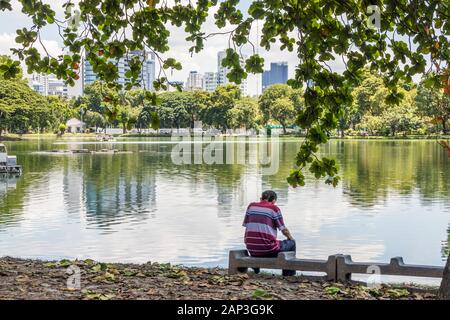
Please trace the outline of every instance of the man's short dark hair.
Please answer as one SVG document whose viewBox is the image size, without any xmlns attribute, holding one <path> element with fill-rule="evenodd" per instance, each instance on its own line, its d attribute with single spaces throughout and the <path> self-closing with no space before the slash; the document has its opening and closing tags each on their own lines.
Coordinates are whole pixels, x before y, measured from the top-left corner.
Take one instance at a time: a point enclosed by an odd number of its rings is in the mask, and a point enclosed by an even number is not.
<svg viewBox="0 0 450 320">
<path fill-rule="evenodd" d="M 261 198 L 262 200 L 266 200 L 270 202 L 277 200 L 277 195 L 274 191 L 270 190 L 268 190 L 263 192 Z"/>
</svg>

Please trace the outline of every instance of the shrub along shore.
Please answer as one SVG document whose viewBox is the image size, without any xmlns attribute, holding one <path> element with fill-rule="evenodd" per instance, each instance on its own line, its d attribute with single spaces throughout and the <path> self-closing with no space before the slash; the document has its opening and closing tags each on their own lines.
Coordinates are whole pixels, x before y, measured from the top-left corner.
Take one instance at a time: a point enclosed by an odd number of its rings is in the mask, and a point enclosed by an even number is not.
<svg viewBox="0 0 450 320">
<path fill-rule="evenodd" d="M 348 284 L 332 283 L 315 279 L 307 279 L 300 277 L 282 277 L 265 273 L 257 275 L 251 273 L 229 276 L 226 269 L 185 267 L 158 263 L 135 264 L 113 263 L 101 263 L 90 260 L 79 260 L 73 261 L 65 260 L 48 262 L 44 261 L 19 259 L 6 257 L 0 259 L 0 300 L 9 299 L 119 300 L 150 299 L 198 299 L 202 300 L 217 299 L 242 299 L 246 300 L 271 299 L 291 300 L 296 299 L 317 299 L 321 300 L 340 299 L 377 299 L 386 300 L 397 299 L 420 300 L 436 299 L 436 289 L 410 286 L 393 286 L 383 285 L 377 288 L 369 288 L 359 284 Z M 78 273 L 80 281 L 76 281 Z"/>
</svg>

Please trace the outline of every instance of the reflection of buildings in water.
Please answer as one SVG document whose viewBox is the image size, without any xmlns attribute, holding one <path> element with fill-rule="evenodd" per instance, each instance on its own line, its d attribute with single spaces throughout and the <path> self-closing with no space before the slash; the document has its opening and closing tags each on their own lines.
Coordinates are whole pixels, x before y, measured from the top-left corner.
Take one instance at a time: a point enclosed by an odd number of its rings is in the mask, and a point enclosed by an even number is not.
<svg viewBox="0 0 450 320">
<path fill-rule="evenodd" d="M 88 224 L 95 224 L 102 228 L 108 228 L 115 222 L 122 219 L 126 222 L 138 222 L 146 220 L 156 209 L 156 177 L 153 175 L 139 175 L 127 176 L 117 175 L 114 180 L 109 180 L 107 185 L 102 185 L 95 180 L 85 179 L 87 218 Z"/>
<path fill-rule="evenodd" d="M 86 211 L 84 193 L 83 176 L 79 169 L 76 169 L 72 166 L 66 165 L 64 169 L 63 180 L 63 191 L 64 203 L 67 208 L 69 213 L 79 213 L 80 217 L 84 217 Z"/>
<path fill-rule="evenodd" d="M 218 212 L 218 217 L 227 217 L 244 214 L 245 210 L 249 203 L 256 201 L 260 198 L 260 194 L 262 189 L 262 181 L 261 176 L 257 174 L 257 169 L 247 167 L 235 181 L 230 181 L 228 185 L 217 184 L 217 190 L 218 194 L 217 198 L 219 211 Z"/>
<path fill-rule="evenodd" d="M 227 168 L 230 174 L 225 177 L 226 183 L 220 177 L 216 179 L 216 183 L 218 195 L 217 197 L 219 210 L 218 217 L 227 217 L 244 212 L 249 203 L 259 200 L 262 192 L 267 189 L 275 189 L 279 195 L 280 199 L 287 201 L 288 186 L 283 176 L 283 183 L 270 183 L 273 181 L 278 181 L 277 172 L 270 173 L 269 167 L 277 168 L 277 164 L 273 161 L 280 162 L 280 153 L 279 149 L 275 152 L 273 148 L 280 148 L 279 144 L 274 144 L 269 140 L 267 141 L 253 138 L 251 142 L 249 138 L 244 138 L 240 140 L 232 138 L 227 145 L 227 154 L 231 152 L 230 158 L 235 161 L 230 161 L 232 168 Z M 238 170 L 233 168 L 239 168 Z M 232 174 L 237 173 L 237 175 Z"/>
</svg>

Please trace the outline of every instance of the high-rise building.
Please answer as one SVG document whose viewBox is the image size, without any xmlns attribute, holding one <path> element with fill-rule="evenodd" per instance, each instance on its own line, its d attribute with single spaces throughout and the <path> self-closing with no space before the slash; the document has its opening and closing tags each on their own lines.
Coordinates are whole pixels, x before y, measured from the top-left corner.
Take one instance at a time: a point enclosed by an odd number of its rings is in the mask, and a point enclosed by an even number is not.
<svg viewBox="0 0 450 320">
<path fill-rule="evenodd" d="M 227 67 L 222 66 L 222 62 L 223 60 L 226 56 L 226 52 L 225 51 L 222 51 L 218 52 L 218 76 L 217 74 L 218 81 L 218 85 L 224 85 L 232 83 L 228 80 L 227 76 L 230 71 L 231 70 Z M 239 86 L 241 90 L 242 95 L 245 96 L 247 95 L 247 80 L 242 78 L 242 82 Z M 245 64 L 246 56 L 241 56 L 240 58 L 240 62 L 242 67 L 245 67 Z"/>
<path fill-rule="evenodd" d="M 227 75 L 228 71 L 229 73 L 229 69 L 225 67 L 222 66 L 222 62 L 223 60 L 226 56 L 226 51 L 219 51 L 218 54 L 218 64 L 217 71 L 218 69 L 217 76 L 217 81 L 218 85 L 222 85 L 227 83 L 228 82 Z"/>
<path fill-rule="evenodd" d="M 216 89 L 218 85 L 218 73 L 214 72 L 207 72 L 204 74 L 203 81 L 203 90 L 207 91 L 208 92 L 214 92 Z"/>
<path fill-rule="evenodd" d="M 138 84 L 139 82 L 141 88 L 148 90 L 153 90 L 153 83 L 155 80 L 155 57 L 153 53 L 149 53 L 144 51 L 133 51 L 128 53 L 125 57 L 123 57 L 118 60 L 112 60 L 117 65 L 118 69 L 119 77 L 117 80 L 118 84 L 124 85 L 130 81 L 125 77 L 127 70 L 130 70 L 129 63 L 130 60 L 136 57 L 140 59 L 142 63 L 142 67 L 141 74 L 138 79 Z M 92 66 L 87 60 L 84 62 L 83 73 L 83 89 L 87 86 L 98 80 L 98 77 L 94 71 Z"/>
<path fill-rule="evenodd" d="M 49 75 L 43 74 L 33 73 L 28 80 L 29 86 L 35 91 L 44 96 L 56 95 L 66 97 L 68 96 L 68 87 L 63 80 L 57 79 L 55 75 Z"/>
<path fill-rule="evenodd" d="M 203 76 L 199 73 L 196 71 L 191 71 L 189 74 L 189 76 L 186 83 L 185 88 L 187 91 L 200 90 L 203 88 Z"/>
<path fill-rule="evenodd" d="M 262 90 L 264 91 L 269 86 L 275 84 L 286 84 L 288 80 L 288 63 L 286 62 L 274 62 L 276 63 L 271 63 L 271 65 L 270 70 L 264 72 L 262 76 Z"/>
</svg>

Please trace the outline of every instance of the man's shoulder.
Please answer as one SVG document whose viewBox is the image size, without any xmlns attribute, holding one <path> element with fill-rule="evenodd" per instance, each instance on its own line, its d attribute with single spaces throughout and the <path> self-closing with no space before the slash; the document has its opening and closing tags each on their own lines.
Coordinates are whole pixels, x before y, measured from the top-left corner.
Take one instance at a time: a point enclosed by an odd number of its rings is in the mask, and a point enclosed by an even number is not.
<svg viewBox="0 0 450 320">
<path fill-rule="evenodd" d="M 280 213 L 281 211 L 278 206 L 277 206 L 272 203 L 265 201 L 261 201 L 263 202 L 253 202 L 249 204 L 248 208 L 250 208 L 255 207 L 268 209 L 269 210 L 274 212 L 272 213 Z"/>
</svg>

